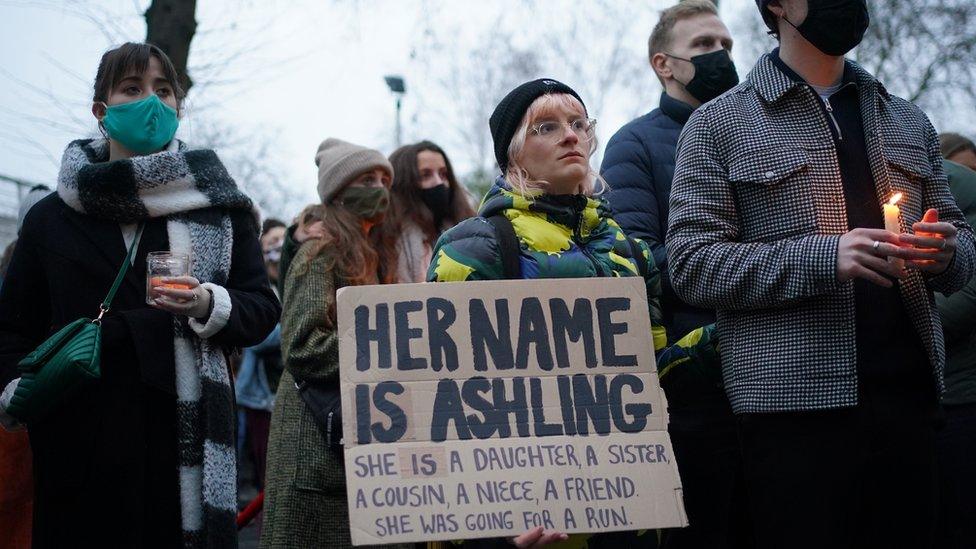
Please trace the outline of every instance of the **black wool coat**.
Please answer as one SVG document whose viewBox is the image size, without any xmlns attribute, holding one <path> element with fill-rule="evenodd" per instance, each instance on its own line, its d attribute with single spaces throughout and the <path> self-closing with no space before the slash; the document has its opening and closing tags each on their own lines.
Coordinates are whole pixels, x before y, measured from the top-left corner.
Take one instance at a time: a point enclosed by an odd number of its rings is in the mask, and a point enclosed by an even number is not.
<svg viewBox="0 0 976 549">
<path fill-rule="evenodd" d="M 33 547 L 177 547 L 181 545 L 179 484 L 177 450 L 175 368 L 172 314 L 146 305 L 146 254 L 169 249 L 165 218 L 147 221 L 134 263 L 120 287 L 102 328 L 102 378 L 84 393 L 59 404 L 50 416 L 28 427 L 33 452 L 35 489 Z M 127 253 L 118 223 L 81 214 L 69 208 L 55 193 L 35 205 L 28 214 L 0 294 L 0 385 L 18 377 L 16 363 L 51 334 L 78 317 L 94 317 Z M 269 285 L 258 240 L 258 229 L 249 211 L 232 211 L 233 241 L 231 268 L 226 286 L 233 305 L 227 324 L 210 339 L 230 350 L 260 343 L 279 321 L 280 305 Z"/>
</svg>

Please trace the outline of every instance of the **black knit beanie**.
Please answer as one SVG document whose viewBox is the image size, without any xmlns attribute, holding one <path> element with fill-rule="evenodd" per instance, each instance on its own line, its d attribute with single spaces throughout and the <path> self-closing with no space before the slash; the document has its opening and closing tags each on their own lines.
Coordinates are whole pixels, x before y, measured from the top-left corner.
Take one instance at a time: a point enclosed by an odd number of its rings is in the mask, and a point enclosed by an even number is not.
<svg viewBox="0 0 976 549">
<path fill-rule="evenodd" d="M 527 82 L 520 85 L 507 94 L 496 107 L 489 119 L 489 126 L 493 141 L 496 159 L 503 175 L 507 169 L 508 159 L 508 149 L 512 139 L 530 105 L 540 96 L 553 93 L 564 93 L 573 96 L 583 104 L 585 113 L 586 107 L 579 95 L 567 85 L 549 78 L 544 78 Z"/>
<path fill-rule="evenodd" d="M 756 3 L 759 9 L 764 22 L 771 31 L 776 32 L 778 29 L 776 19 L 772 12 L 765 8 L 772 0 L 756 0 Z"/>
</svg>

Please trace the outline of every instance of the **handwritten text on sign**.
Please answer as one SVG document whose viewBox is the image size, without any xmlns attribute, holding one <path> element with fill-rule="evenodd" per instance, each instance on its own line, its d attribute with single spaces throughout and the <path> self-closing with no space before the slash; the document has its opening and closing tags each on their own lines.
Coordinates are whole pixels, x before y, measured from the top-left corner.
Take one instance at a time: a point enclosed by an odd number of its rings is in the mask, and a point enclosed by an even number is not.
<svg viewBox="0 0 976 549">
<path fill-rule="evenodd" d="M 666 430 L 667 418 L 656 376 L 643 280 L 636 278 L 576 279 L 350 287 L 339 291 L 338 306 L 346 471 L 353 543 L 358 544 L 470 538 L 510 535 L 538 525 L 570 532 L 625 530 L 685 525 L 678 476 Z"/>
</svg>

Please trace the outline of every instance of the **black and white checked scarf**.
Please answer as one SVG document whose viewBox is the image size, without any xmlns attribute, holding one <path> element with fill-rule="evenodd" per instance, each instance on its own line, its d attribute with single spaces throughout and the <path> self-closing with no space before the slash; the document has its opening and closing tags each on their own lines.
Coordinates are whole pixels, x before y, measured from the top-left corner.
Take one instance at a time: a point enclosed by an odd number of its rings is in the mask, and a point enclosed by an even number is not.
<svg viewBox="0 0 976 549">
<path fill-rule="evenodd" d="M 236 186 L 213 150 L 191 150 L 175 139 L 166 150 L 156 154 L 109 162 L 109 145 L 106 139 L 73 141 L 64 152 L 58 185 L 59 196 L 75 211 L 128 224 L 151 218 L 166 217 L 170 252 L 190 254 L 193 274 L 214 294 L 214 311 L 206 324 L 174 315 L 174 338 L 178 419 L 181 507 L 184 547 L 236 548 L 236 459 L 234 439 L 234 403 L 224 351 L 206 339 L 221 328 L 210 325 L 216 316 L 229 315 L 230 299 L 224 287 L 230 270 L 233 231 L 227 209 L 253 209 L 252 202 Z"/>
</svg>

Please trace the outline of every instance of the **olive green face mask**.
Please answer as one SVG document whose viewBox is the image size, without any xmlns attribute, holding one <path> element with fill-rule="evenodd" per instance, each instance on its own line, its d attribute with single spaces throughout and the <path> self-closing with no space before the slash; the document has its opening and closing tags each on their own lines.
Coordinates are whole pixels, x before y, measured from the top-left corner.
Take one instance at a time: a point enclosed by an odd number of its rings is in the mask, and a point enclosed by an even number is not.
<svg viewBox="0 0 976 549">
<path fill-rule="evenodd" d="M 344 207 L 357 216 L 363 219 L 371 219 L 383 213 L 387 210 L 390 201 L 388 188 L 384 187 L 348 187 L 342 193 L 340 197 L 340 202 Z"/>
</svg>

